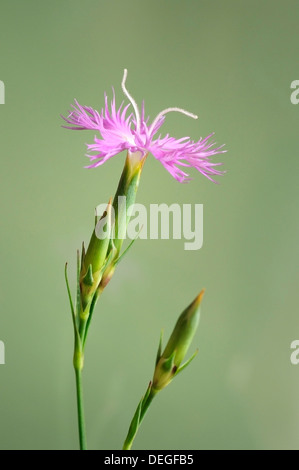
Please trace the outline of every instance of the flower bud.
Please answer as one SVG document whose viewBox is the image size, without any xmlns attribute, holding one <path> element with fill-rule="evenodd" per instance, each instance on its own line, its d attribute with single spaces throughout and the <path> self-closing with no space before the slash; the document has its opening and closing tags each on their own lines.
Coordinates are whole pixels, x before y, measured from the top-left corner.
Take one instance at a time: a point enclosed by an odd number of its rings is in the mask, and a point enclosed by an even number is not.
<svg viewBox="0 0 299 470">
<path fill-rule="evenodd" d="M 83 254 L 82 259 L 82 263 L 80 277 L 81 297 L 83 310 L 91 300 L 101 280 L 101 278 L 106 261 L 108 248 L 110 243 L 110 239 L 113 221 L 112 220 L 112 209 L 111 198 L 106 210 L 95 226 L 86 254 Z"/>
<path fill-rule="evenodd" d="M 92 272 L 94 273 L 100 270 L 103 266 L 106 258 L 107 250 L 109 245 L 111 232 L 112 218 L 112 208 L 111 203 L 112 199 L 110 199 L 107 206 L 106 210 L 96 224 L 94 229 L 92 235 L 86 254 L 83 260 L 85 274 L 91 264 L 92 267 Z"/>
<path fill-rule="evenodd" d="M 128 224 L 130 219 L 130 215 L 128 212 L 128 208 L 134 204 L 143 166 L 147 155 L 142 156 L 141 152 L 132 153 L 128 152 L 125 164 L 113 202 L 113 206 L 115 213 L 115 237 L 114 244 L 118 254 L 119 254 L 125 237 Z"/>
<path fill-rule="evenodd" d="M 168 385 L 175 375 L 183 369 L 192 360 L 194 356 L 182 366 L 180 366 L 189 348 L 198 327 L 200 316 L 200 304 L 205 291 L 203 290 L 196 298 L 184 311 L 180 316 L 171 335 L 166 347 L 162 355 L 158 354 L 156 366 L 153 381 L 153 390 L 158 391 Z"/>
<path fill-rule="evenodd" d="M 143 156 L 141 152 L 132 153 L 128 152 L 123 170 L 114 199 L 112 204 L 112 208 L 114 213 L 114 222 L 113 226 L 114 232 L 114 238 L 112 243 L 110 243 L 107 255 L 108 262 L 102 275 L 99 290 L 102 291 L 110 281 L 113 276 L 117 264 L 122 256 L 120 253 L 122 246 L 126 236 L 127 227 L 131 216 L 128 210 L 135 202 L 136 194 L 139 184 L 141 172 L 147 155 Z"/>
</svg>

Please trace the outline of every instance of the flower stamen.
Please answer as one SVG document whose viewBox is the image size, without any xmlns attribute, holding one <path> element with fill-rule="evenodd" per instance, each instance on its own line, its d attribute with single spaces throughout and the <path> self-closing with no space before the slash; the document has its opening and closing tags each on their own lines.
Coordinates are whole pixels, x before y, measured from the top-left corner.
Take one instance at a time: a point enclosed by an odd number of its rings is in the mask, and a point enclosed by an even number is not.
<svg viewBox="0 0 299 470">
<path fill-rule="evenodd" d="M 139 110 L 137 105 L 135 101 L 128 91 L 125 85 L 125 84 L 127 77 L 127 73 L 128 73 L 127 69 L 124 69 L 124 73 L 121 85 L 122 89 L 124 93 L 127 97 L 131 103 L 133 107 L 135 112 L 136 122 L 136 131 L 139 132 L 140 130 L 140 123 L 141 123 Z"/>
<path fill-rule="evenodd" d="M 170 112 L 179 112 L 185 115 L 194 119 L 198 119 L 198 116 L 181 108 L 173 107 L 172 107 L 164 110 L 159 113 L 154 120 L 149 130 L 149 135 L 153 131 L 156 125 L 161 118 L 162 117 L 166 114 Z"/>
</svg>

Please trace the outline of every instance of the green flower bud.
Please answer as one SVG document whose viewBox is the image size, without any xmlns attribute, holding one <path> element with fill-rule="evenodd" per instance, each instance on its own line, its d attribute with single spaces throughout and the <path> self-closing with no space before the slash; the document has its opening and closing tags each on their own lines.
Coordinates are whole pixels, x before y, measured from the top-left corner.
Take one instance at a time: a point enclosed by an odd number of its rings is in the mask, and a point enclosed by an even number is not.
<svg viewBox="0 0 299 470">
<path fill-rule="evenodd" d="M 181 364 L 185 357 L 198 327 L 200 316 L 200 304 L 205 291 L 203 289 L 196 298 L 184 311 L 180 316 L 171 335 L 163 354 L 158 353 L 157 361 L 153 379 L 153 390 L 158 391 L 168 385 L 175 375 L 188 365 L 194 356 L 181 367 Z"/>
<path fill-rule="evenodd" d="M 113 242 L 111 241 L 107 254 L 107 258 L 109 261 L 106 266 L 100 282 L 99 291 L 103 291 L 113 276 L 117 264 L 122 256 L 120 253 L 126 234 L 127 227 L 131 216 L 128 210 L 135 202 L 137 190 L 138 188 L 141 174 L 147 155 L 142 156 L 140 151 L 133 153 L 128 152 L 124 167 L 112 205 L 115 217 L 115 222 L 113 227 L 115 231 Z"/>
<path fill-rule="evenodd" d="M 83 310 L 89 304 L 97 288 L 98 288 L 105 265 L 107 256 L 107 252 L 109 247 L 112 228 L 112 199 L 110 199 L 105 212 L 96 224 L 87 250 L 86 254 L 83 254 L 80 278 L 81 297 Z"/>
<path fill-rule="evenodd" d="M 83 264 L 82 268 L 83 272 L 81 272 L 81 279 L 85 275 L 88 270 L 90 265 L 92 266 L 92 272 L 95 273 L 100 270 L 103 266 L 106 258 L 107 251 L 109 246 L 111 231 L 112 220 L 111 219 L 111 203 L 112 199 L 110 199 L 107 206 L 106 210 L 96 224 L 94 229 L 92 235 L 88 248 L 83 260 Z"/>
<path fill-rule="evenodd" d="M 128 152 L 125 164 L 113 202 L 113 206 L 115 213 L 115 237 L 114 244 L 118 255 L 119 254 L 123 243 L 128 223 L 129 223 L 130 217 L 128 213 L 128 208 L 132 206 L 135 202 L 137 190 L 139 185 L 140 177 L 144 163 L 146 159 L 147 155 L 142 156 L 140 151 L 133 153 Z M 118 203 L 122 200 L 121 204 Z"/>
</svg>

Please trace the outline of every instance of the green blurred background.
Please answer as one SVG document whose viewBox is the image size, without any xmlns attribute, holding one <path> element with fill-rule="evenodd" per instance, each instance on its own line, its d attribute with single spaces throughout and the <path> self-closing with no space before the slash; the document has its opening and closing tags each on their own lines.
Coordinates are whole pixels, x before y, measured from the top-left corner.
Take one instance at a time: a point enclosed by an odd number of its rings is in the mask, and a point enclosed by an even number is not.
<svg viewBox="0 0 299 470">
<path fill-rule="evenodd" d="M 85 170 L 85 143 L 93 141 L 93 132 L 71 132 L 61 128 L 60 114 L 66 114 L 73 99 L 101 110 L 104 93 L 115 87 L 118 104 L 123 99 L 120 84 L 124 67 L 129 68 L 128 87 L 139 104 L 145 98 L 147 113 L 152 117 L 168 106 L 179 106 L 199 114 L 198 122 L 174 113 L 168 116 L 162 132 L 197 139 L 215 130 L 217 142 L 226 144 L 228 153 L 219 157 L 228 171 L 216 186 L 194 171 L 194 179 L 188 186 L 177 183 L 153 157 L 147 159 L 138 196 L 138 203 L 204 203 L 204 245 L 200 251 L 184 251 L 183 240 L 139 240 L 119 268 L 97 308 L 87 347 L 84 380 L 89 448 L 120 449 L 135 408 L 151 377 L 160 330 L 163 326 L 168 337 L 177 316 L 203 287 L 207 288 L 200 327 L 192 348 L 199 347 L 199 356 L 185 372 L 156 399 L 135 442 L 135 449 L 287 449 L 299 447 L 299 368 L 290 364 L 290 343 L 299 337 L 298 292 L 298 137 L 299 107 L 290 103 L 290 83 L 299 78 L 298 55 L 298 1 L 249 1 L 155 0 L 148 1 L 2 0 L 0 7 L 0 78 L 5 84 L 5 105 L 0 105 L 1 197 L 1 299 L 0 338 L 6 345 L 6 364 L 0 366 L 0 449 L 72 449 L 78 446 L 72 361 L 73 334 L 63 275 L 64 263 L 68 260 L 74 282 L 76 249 L 91 236 L 94 206 L 106 201 L 114 193 L 126 155 L 119 155 L 97 170 Z"/>
</svg>

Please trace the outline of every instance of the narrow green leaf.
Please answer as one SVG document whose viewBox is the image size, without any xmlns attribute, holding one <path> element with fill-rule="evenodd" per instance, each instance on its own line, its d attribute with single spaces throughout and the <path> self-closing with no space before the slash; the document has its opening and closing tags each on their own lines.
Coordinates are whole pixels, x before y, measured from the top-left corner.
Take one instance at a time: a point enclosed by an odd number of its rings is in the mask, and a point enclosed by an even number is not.
<svg viewBox="0 0 299 470">
<path fill-rule="evenodd" d="M 115 265 L 117 265 L 123 258 L 128 252 L 134 243 L 137 239 L 142 230 L 143 226 L 142 226 L 139 231 L 136 237 L 132 240 L 128 246 L 118 258 L 115 262 Z"/>
<path fill-rule="evenodd" d="M 146 392 L 144 396 L 142 402 L 143 407 L 147 401 L 148 398 L 151 392 L 152 382 L 153 381 L 150 381 Z"/>
<path fill-rule="evenodd" d="M 78 330 L 76 320 L 76 316 L 72 299 L 70 290 L 68 278 L 67 271 L 67 266 L 68 264 L 66 262 L 65 267 L 65 278 L 68 295 L 69 299 L 72 316 L 75 333 L 79 331 Z"/>
<path fill-rule="evenodd" d="M 193 355 L 181 366 L 177 369 L 175 376 L 177 375 L 183 370 L 191 363 L 198 353 L 198 348 Z"/>
<path fill-rule="evenodd" d="M 83 279 L 83 283 L 87 286 L 92 286 L 94 282 L 94 280 L 92 270 L 92 265 L 90 264 L 86 273 Z"/>
<path fill-rule="evenodd" d="M 136 410 L 130 425 L 128 433 L 124 444 L 123 449 L 128 449 L 128 451 L 131 447 L 138 430 L 139 427 L 140 417 L 143 401 L 144 398 L 142 398 L 139 403 Z"/>
<path fill-rule="evenodd" d="M 157 365 L 157 364 L 161 357 L 162 349 L 163 335 L 164 331 L 162 329 L 161 331 L 159 343 L 157 354 L 156 361 L 155 365 Z"/>
<path fill-rule="evenodd" d="M 173 369 L 174 363 L 174 359 L 176 352 L 176 350 L 174 350 L 172 354 L 166 359 L 165 360 L 162 364 L 162 369 L 167 372 L 168 372 Z"/>
<path fill-rule="evenodd" d="M 84 262 L 85 254 L 86 254 L 84 242 L 82 242 L 82 246 L 81 257 L 81 266 L 80 270 L 81 270 Z M 79 253 L 79 250 L 78 251 Z"/>
<path fill-rule="evenodd" d="M 98 292 L 99 291 L 96 291 L 92 299 L 91 305 L 90 306 L 89 315 L 87 319 L 86 326 L 84 333 L 84 335 L 82 339 L 83 343 L 83 347 L 84 347 L 86 340 L 90 324 L 91 320 L 94 310 L 98 297 L 99 297 Z"/>
</svg>

